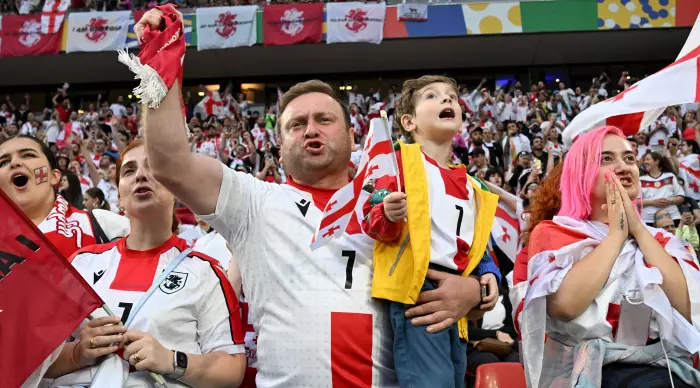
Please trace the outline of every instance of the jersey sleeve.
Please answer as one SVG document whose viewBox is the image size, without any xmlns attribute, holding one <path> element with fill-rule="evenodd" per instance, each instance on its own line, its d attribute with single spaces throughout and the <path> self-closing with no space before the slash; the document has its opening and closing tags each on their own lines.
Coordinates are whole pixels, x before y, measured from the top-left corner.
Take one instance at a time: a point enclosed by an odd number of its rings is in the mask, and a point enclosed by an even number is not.
<svg viewBox="0 0 700 388">
<path fill-rule="evenodd" d="M 260 215 L 264 204 L 274 188 L 280 185 L 266 183 L 257 179 L 251 175 L 233 170 L 221 163 L 219 164 L 223 170 L 221 186 L 216 206 L 215 213 L 207 215 L 197 215 L 205 221 L 224 237 L 236 249 L 240 249 L 246 242 L 251 240 L 248 235 L 248 228 Z"/>
<path fill-rule="evenodd" d="M 372 206 L 369 201 L 363 206 L 364 217 L 362 223 L 362 227 L 366 234 L 375 240 L 387 243 L 395 242 L 399 238 L 401 230 L 402 221 L 396 222 L 392 222 L 387 219 L 383 212 L 384 207 L 382 203 Z"/>
<path fill-rule="evenodd" d="M 396 241 L 399 237 L 401 232 L 402 222 L 392 222 L 388 220 L 384 214 L 384 208 L 382 203 L 372 206 L 369 198 L 363 206 L 363 216 L 362 227 L 366 234 L 375 240 L 387 243 Z M 384 176 L 376 180 L 374 186 L 374 190 L 385 189 L 395 193 L 398 189 L 395 177 Z M 402 188 L 404 183 L 400 151 L 396 151 L 396 156 L 399 169 L 399 174 Z"/>
<path fill-rule="evenodd" d="M 488 273 L 494 274 L 497 279 L 497 283 L 501 283 L 501 274 L 499 269 L 496 265 L 488 251 L 485 251 L 483 257 L 475 269 L 473 273 L 477 276 L 482 276 Z"/>
<path fill-rule="evenodd" d="M 237 297 L 224 271 L 215 260 L 198 254 L 199 257 L 204 259 L 211 268 L 206 279 L 206 284 L 203 291 L 197 318 L 197 340 L 204 355 L 213 352 L 224 352 L 228 354 L 244 353 L 244 334 Z"/>
</svg>

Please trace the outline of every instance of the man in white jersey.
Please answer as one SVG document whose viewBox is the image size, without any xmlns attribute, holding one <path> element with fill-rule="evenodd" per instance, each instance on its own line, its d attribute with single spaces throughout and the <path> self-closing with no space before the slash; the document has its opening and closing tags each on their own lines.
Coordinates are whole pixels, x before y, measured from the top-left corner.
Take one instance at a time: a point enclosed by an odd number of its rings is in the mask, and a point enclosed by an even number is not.
<svg viewBox="0 0 700 388">
<path fill-rule="evenodd" d="M 179 100 L 180 90 L 176 83 L 157 109 L 147 110 L 144 127 L 149 162 L 156 178 L 197 214 L 227 239 L 240 267 L 244 292 L 250 304 L 253 324 L 258 332 L 258 387 L 397 387 L 393 366 L 391 331 L 384 304 L 370 299 L 373 240 L 362 233 L 358 220 L 352 222 L 346 235 L 313 252 L 308 247 L 322 215 L 322 210 L 334 192 L 348 183 L 347 168 L 351 152 L 351 138 L 349 113 L 327 84 L 316 80 L 294 86 L 284 96 L 280 105 L 279 129 L 282 158 L 290 178 L 284 185 L 269 184 L 230 169 L 213 159 L 189 152 Z M 436 330 L 445 329 L 480 303 L 480 285 L 475 279 L 450 275 L 441 282 L 438 290 L 422 295 L 414 311 L 416 325 L 433 325 Z M 146 24 L 155 27 L 161 22 L 161 11 L 155 10 L 146 14 L 135 30 L 140 32 Z"/>
</svg>

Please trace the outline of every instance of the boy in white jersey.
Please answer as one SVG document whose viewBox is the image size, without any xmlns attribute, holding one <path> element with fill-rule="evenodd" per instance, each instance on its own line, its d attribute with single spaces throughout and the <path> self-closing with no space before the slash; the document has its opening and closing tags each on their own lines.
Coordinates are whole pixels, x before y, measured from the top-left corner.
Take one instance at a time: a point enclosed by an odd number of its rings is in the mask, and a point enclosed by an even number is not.
<svg viewBox="0 0 700 388">
<path fill-rule="evenodd" d="M 485 250 L 498 199 L 486 190 L 480 182 L 468 176 L 465 166 L 449 166 L 452 149 L 452 140 L 461 128 L 461 110 L 454 81 L 441 76 L 426 76 L 406 81 L 397 107 L 395 122 L 410 144 L 399 143 L 400 149 L 397 153 L 402 191 L 388 194 L 386 190 L 377 190 L 365 209 L 364 229 L 375 241 L 372 296 L 388 300 L 394 336 L 394 362 L 401 387 L 463 387 L 466 366 L 466 319 L 462 318 L 446 331 L 434 333 L 421 327 L 415 327 L 406 315 L 406 306 L 425 301 L 417 300 L 419 292 L 436 289 L 441 273 L 482 276 L 482 285 L 489 284 L 490 294 L 483 299 L 486 305 L 481 309 L 491 309 L 496 299 L 499 271 Z M 383 178 L 376 183 L 375 189 L 397 190 L 394 178 Z"/>
</svg>

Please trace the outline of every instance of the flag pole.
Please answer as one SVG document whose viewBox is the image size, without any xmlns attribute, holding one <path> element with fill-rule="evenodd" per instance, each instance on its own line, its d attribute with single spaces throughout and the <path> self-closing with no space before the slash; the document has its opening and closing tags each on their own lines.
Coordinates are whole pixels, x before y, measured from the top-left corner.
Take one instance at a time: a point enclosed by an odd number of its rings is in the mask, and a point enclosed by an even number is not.
<svg viewBox="0 0 700 388">
<path fill-rule="evenodd" d="M 398 192 L 402 192 L 401 182 L 400 181 L 399 170 L 396 156 L 394 148 L 392 146 L 392 166 L 393 172 L 396 177 L 396 180 Z M 386 111 L 382 110 L 381 109 L 380 114 L 381 118 L 384 125 L 384 129 L 387 136 L 390 142 L 392 138 L 392 134 L 389 128 L 388 117 Z"/>
<path fill-rule="evenodd" d="M 152 372 L 149 371 L 149 374 L 159 387 L 166 387 L 166 382 L 164 378 L 159 374 Z M 116 316 L 113 312 L 107 305 L 105 302 L 102 307 L 109 316 Z"/>
</svg>

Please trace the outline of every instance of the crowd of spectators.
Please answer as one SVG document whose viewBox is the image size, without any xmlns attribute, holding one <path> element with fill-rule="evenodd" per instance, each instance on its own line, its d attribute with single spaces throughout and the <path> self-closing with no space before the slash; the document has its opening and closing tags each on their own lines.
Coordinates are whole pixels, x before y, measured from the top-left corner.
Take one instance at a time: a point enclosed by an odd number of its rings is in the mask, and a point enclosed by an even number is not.
<svg viewBox="0 0 700 388">
<path fill-rule="evenodd" d="M 527 221 L 527 205 L 540 182 L 562 159 L 564 150 L 561 141 L 561 132 L 578 113 L 628 87 L 636 80 L 627 73 L 622 73 L 616 84 L 606 73 L 596 77 L 586 87 L 559 82 L 549 88 L 541 81 L 527 87 L 518 81 L 496 89 L 485 78 L 475 87 L 460 86 L 460 103 L 463 109 L 463 130 L 454 139 L 453 163 L 466 165 L 469 173 L 486 181 L 524 225 Z M 0 141 L 18 134 L 34 136 L 47 143 L 55 154 L 64 177 L 61 181 L 60 192 L 67 201 L 79 208 L 100 208 L 120 212 L 117 193 L 115 163 L 124 147 L 140 136 L 140 108 L 137 103 L 119 96 L 112 102 L 101 97 L 79 110 L 72 102 L 69 85 L 64 85 L 54 94 L 50 106 L 37 106 L 28 93 L 20 102 L 7 96 L 0 106 Z M 637 152 L 638 164 L 643 172 L 642 181 L 643 221 L 676 234 L 697 248 L 700 243 L 698 228 L 700 224 L 700 178 L 690 171 L 700 171 L 700 125 L 696 118 L 697 104 L 669 107 L 652 126 L 630 139 Z M 279 145 L 276 133 L 276 108 L 273 100 L 262 114 L 252 108 L 244 93 L 234 93 L 232 86 L 221 92 L 222 108 L 217 114 L 208 116 L 196 108 L 197 100 L 189 93 L 185 96 L 192 151 L 215 158 L 232 168 L 269 182 L 283 183 L 286 179 L 283 163 L 279 159 Z M 512 325 L 512 308 L 506 298 L 501 298 L 499 306 L 476 325 L 480 328 L 470 345 L 469 370 L 473 371 L 480 363 L 518 360 Z M 355 174 L 370 120 L 385 109 L 391 117 L 399 96 L 399 86 L 393 84 L 387 88 L 369 88 L 347 87 L 344 98 L 350 107 L 352 131 L 355 135 L 355 151 L 348 169 L 349 178 Z M 510 351 L 494 348 L 491 340 L 512 345 Z M 395 139 L 401 139 L 401 130 L 394 128 Z M 512 258 L 498 257 L 499 262 L 508 263 Z M 507 285 L 504 281 L 501 295 L 507 295 Z M 506 276 L 511 268 L 504 264 L 502 270 Z"/>
</svg>

